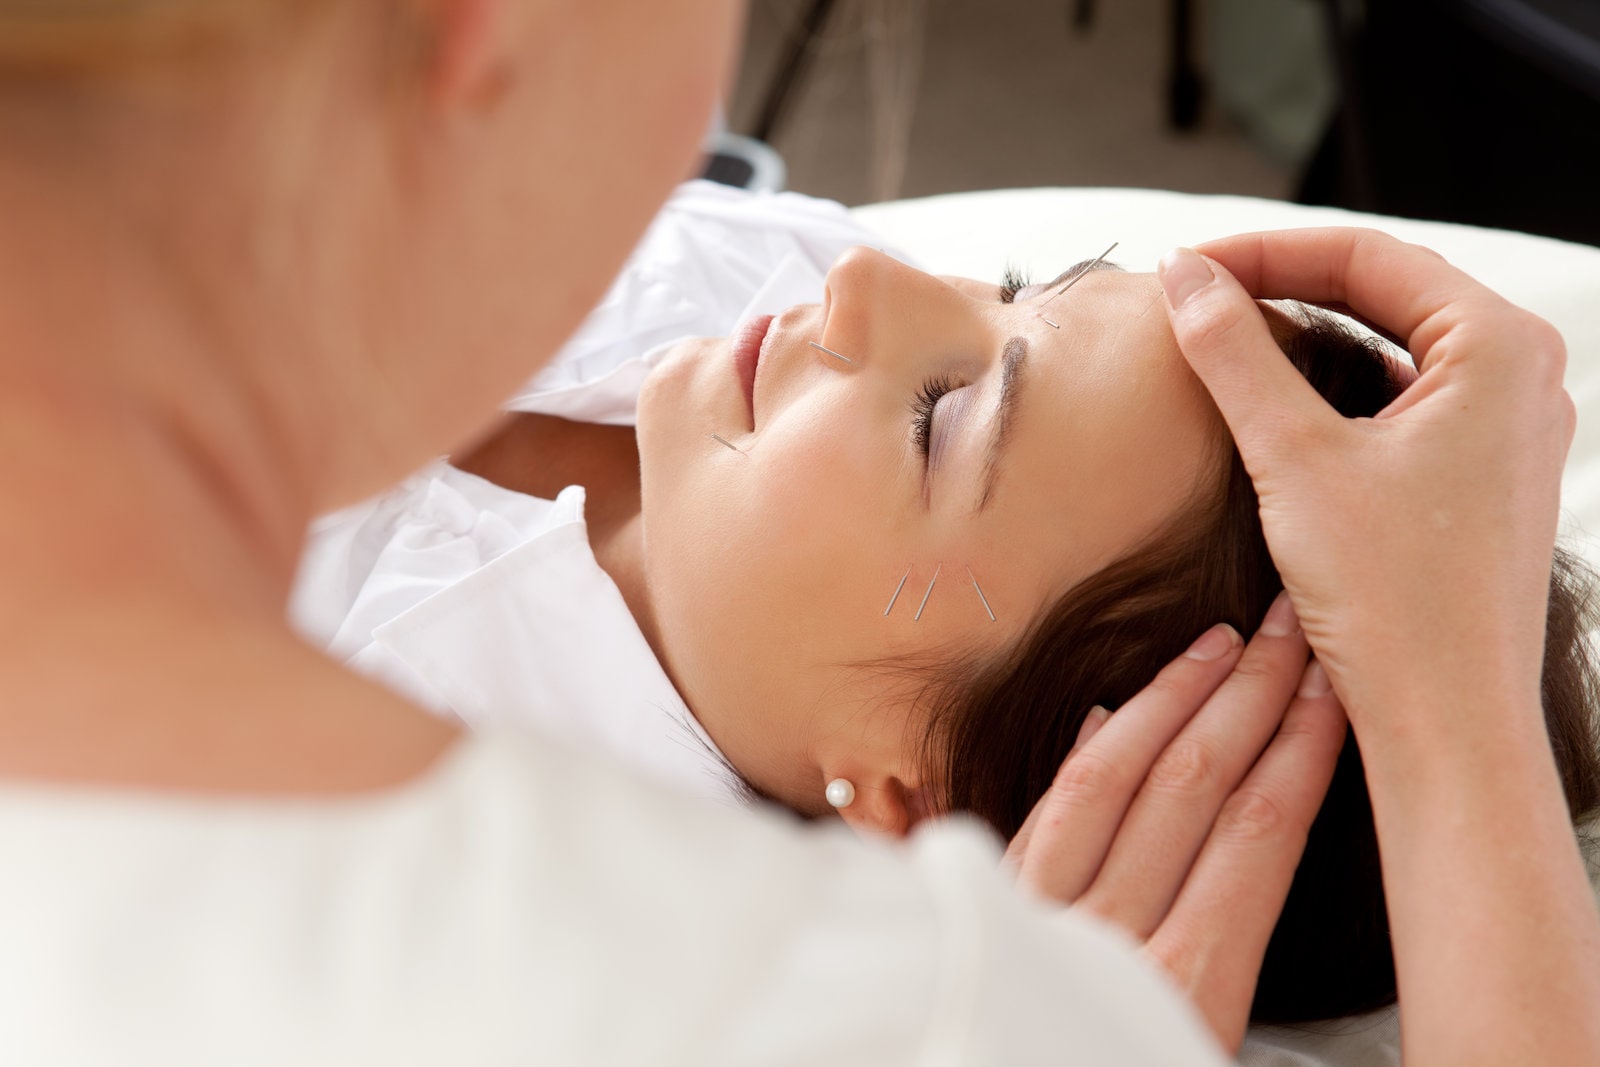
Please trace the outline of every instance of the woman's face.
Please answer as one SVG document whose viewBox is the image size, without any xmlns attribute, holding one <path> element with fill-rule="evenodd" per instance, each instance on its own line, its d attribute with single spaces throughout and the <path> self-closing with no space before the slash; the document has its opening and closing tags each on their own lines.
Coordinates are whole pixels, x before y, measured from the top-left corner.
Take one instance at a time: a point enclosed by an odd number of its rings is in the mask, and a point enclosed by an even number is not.
<svg viewBox="0 0 1600 1067">
<path fill-rule="evenodd" d="M 771 320 L 749 397 L 737 368 L 737 338 L 684 343 L 650 378 L 640 404 L 645 563 L 657 650 L 688 703 L 729 759 L 760 789 L 802 810 L 820 810 L 827 779 L 891 777 L 910 790 L 919 785 L 912 706 L 917 675 L 878 667 L 996 653 L 1019 638 L 1047 604 L 1151 535 L 1186 504 L 1211 472 L 1223 425 L 1170 335 L 1154 277 L 1097 269 L 1044 308 L 1061 283 L 1027 286 L 1009 300 L 992 284 L 926 275 L 869 249 L 857 248 L 840 258 L 829 273 L 822 305 L 797 306 Z M 808 345 L 812 340 L 852 360 L 847 364 Z"/>
</svg>

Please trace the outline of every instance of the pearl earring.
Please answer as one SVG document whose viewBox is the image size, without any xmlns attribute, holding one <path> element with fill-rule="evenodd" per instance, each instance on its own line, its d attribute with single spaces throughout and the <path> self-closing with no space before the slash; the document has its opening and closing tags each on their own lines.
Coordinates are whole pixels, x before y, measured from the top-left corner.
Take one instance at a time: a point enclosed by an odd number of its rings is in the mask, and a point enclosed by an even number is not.
<svg viewBox="0 0 1600 1067">
<path fill-rule="evenodd" d="M 851 782 L 842 778 L 838 778 L 829 782 L 825 790 L 825 796 L 828 803 L 837 809 L 843 809 L 852 804 L 855 798 L 855 789 Z"/>
</svg>

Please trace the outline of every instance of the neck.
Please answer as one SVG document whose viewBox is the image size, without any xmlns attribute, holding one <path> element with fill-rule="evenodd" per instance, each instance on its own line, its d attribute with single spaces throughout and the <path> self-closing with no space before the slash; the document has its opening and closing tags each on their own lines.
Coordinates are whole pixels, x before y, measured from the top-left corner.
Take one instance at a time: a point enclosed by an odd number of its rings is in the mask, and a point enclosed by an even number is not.
<svg viewBox="0 0 1600 1067">
<path fill-rule="evenodd" d="M 247 793 L 356 791 L 401 783 L 429 765 L 453 736 L 448 727 L 345 673 L 294 639 L 283 622 L 284 604 L 309 510 L 273 465 L 270 442 L 250 436 L 246 418 L 234 419 L 203 376 L 191 379 L 196 397 L 214 405 L 204 413 L 117 389 L 106 353 L 134 362 L 174 354 L 141 346 L 136 337 L 108 338 L 80 350 L 68 341 L 69 321 L 53 332 L 22 328 L 18 302 L 0 306 L 0 579 L 7 593 L 0 601 L 0 776 Z M 29 291 L 12 287 L 0 266 L 0 294 Z"/>
<path fill-rule="evenodd" d="M 586 491 L 586 521 L 591 547 L 600 566 L 614 581 L 651 648 L 660 656 L 655 618 L 643 564 L 639 457 L 636 437 L 632 428 L 573 422 L 555 417 L 522 413 L 508 417 L 493 434 L 467 452 L 450 458 L 454 465 L 503 487 L 551 499 L 566 485 L 582 484 Z"/>
<path fill-rule="evenodd" d="M 162 244 L 111 220 L 105 204 L 60 183 L 0 172 L 0 442 L 0 652 L 0 670 L 9 698 L 0 704 L 0 732 L 9 754 L 21 755 L 17 732 L 61 735 L 34 747 L 73 747 L 67 723 L 84 732 L 116 719 L 123 730 L 158 720 L 192 678 L 174 664 L 193 663 L 194 645 L 242 629 L 283 632 L 283 607 L 312 503 L 281 446 L 230 362 L 211 357 L 227 338 L 197 329 L 209 316 L 192 312 L 197 295 L 155 260 Z M 4 770 L 20 769 L 8 755 Z"/>
<path fill-rule="evenodd" d="M 316 358 L 313 297 L 329 289 L 284 266 L 287 236 L 316 225 L 294 213 L 299 201 L 267 195 L 277 173 L 262 163 L 269 138 L 255 136 L 255 112 L 151 83 L 148 96 L 63 100 L 61 108 L 0 108 L 0 352 L 0 685 L 0 775 L 235 791 L 359 789 L 403 781 L 434 759 L 451 736 L 449 728 L 343 671 L 295 639 L 284 622 L 284 604 L 311 512 L 357 489 L 362 443 L 335 419 L 338 385 L 333 362 Z M 278 101 L 240 72 L 240 99 Z"/>
<path fill-rule="evenodd" d="M 308 486 L 297 485 L 289 452 L 255 403 L 245 372 L 211 354 L 236 339 L 196 329 L 207 317 L 189 306 L 204 296 L 158 269 L 141 234 L 123 232 L 84 198 L 29 183 L 22 190 L 0 180 L 0 219 L 8 220 L 0 251 L 0 429 L 6 446 L 0 456 L 0 571 L 20 570 L 11 580 L 61 590 L 87 583 L 92 590 L 138 583 L 279 607 L 293 572 L 313 498 Z"/>
</svg>

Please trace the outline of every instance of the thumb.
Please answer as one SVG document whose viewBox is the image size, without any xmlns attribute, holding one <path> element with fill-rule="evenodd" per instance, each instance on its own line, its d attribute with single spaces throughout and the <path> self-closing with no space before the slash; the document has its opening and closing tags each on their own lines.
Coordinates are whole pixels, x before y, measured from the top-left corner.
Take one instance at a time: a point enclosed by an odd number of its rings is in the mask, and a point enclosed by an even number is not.
<svg viewBox="0 0 1600 1067">
<path fill-rule="evenodd" d="M 1280 449 L 1293 429 L 1306 428 L 1335 414 L 1277 346 L 1255 300 L 1221 264 L 1185 247 L 1167 253 L 1156 269 L 1165 293 L 1169 320 L 1186 361 L 1211 394 L 1248 465 L 1252 459 Z"/>
</svg>

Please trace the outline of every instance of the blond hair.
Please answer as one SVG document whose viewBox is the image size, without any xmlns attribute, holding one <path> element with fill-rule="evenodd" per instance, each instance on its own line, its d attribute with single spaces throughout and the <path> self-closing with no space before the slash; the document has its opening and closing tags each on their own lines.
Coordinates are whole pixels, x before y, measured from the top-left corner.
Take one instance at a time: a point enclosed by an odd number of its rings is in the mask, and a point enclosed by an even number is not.
<svg viewBox="0 0 1600 1067">
<path fill-rule="evenodd" d="M 286 21 L 311 5 L 308 0 L 0 0 L 0 78 L 107 73 L 203 52 L 226 43 L 237 42 Z"/>
</svg>

